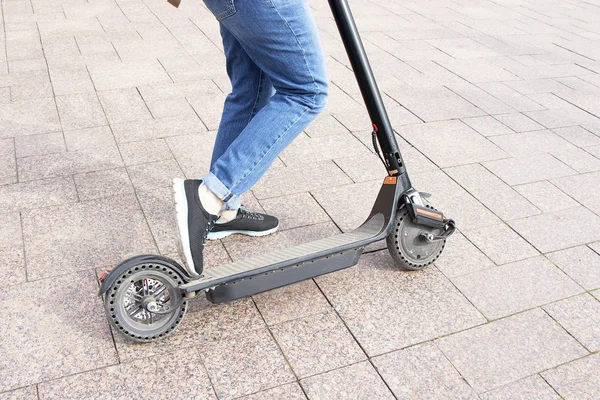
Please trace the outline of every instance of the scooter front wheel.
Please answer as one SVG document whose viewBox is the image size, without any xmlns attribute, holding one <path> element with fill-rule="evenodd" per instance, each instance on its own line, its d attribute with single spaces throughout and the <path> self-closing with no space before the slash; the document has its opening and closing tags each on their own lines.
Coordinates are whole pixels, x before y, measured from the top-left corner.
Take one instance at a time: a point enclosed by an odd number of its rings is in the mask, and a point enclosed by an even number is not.
<svg viewBox="0 0 600 400">
<path fill-rule="evenodd" d="M 443 230 L 415 224 L 410 217 L 405 207 L 398 210 L 392 231 L 386 239 L 388 250 L 398 266 L 406 270 L 416 271 L 421 270 L 430 265 L 441 255 L 445 245 L 445 240 L 429 241 L 424 239 L 424 234 L 440 235 Z"/>
<path fill-rule="evenodd" d="M 135 264 L 121 272 L 120 276 L 113 282 L 104 295 L 104 302 L 108 318 L 112 326 L 123 335 L 134 341 L 141 342 L 148 342 L 166 337 L 174 331 L 183 319 L 187 310 L 187 303 L 182 296 L 179 286 L 185 282 L 178 272 L 162 263 L 154 263 L 150 260 L 146 260 L 142 263 Z"/>
</svg>

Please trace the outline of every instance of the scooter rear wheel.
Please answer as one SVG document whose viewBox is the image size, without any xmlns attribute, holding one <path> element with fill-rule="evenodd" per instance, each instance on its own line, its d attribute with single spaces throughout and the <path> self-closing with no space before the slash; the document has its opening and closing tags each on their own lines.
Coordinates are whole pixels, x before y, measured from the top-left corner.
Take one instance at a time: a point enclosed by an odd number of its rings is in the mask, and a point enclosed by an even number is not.
<svg viewBox="0 0 600 400">
<path fill-rule="evenodd" d="M 132 340 L 138 342 L 148 342 L 166 337 L 174 331 L 183 319 L 187 310 L 187 303 L 184 299 L 178 287 L 185 282 L 183 278 L 174 270 L 160 263 L 154 263 L 150 261 L 134 265 L 122 272 L 120 276 L 113 282 L 104 295 L 105 308 L 111 325 L 121 333 Z"/>
<path fill-rule="evenodd" d="M 415 224 L 410 217 L 407 210 L 403 207 L 398 212 L 394 222 L 393 229 L 386 239 L 388 250 L 398 266 L 405 270 L 416 271 L 421 270 L 430 265 L 441 255 L 445 245 L 445 240 L 430 242 L 426 241 L 421 234 L 428 233 L 435 235 L 441 234 L 441 229 L 432 228 Z"/>
</svg>

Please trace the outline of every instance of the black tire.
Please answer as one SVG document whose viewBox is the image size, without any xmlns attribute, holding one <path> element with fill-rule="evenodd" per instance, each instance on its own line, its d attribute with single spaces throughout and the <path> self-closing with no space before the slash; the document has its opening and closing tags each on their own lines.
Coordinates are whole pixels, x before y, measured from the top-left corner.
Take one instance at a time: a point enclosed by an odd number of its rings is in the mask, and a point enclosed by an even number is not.
<svg viewBox="0 0 600 400">
<path fill-rule="evenodd" d="M 418 271 L 423 269 L 435 262 L 441 254 L 445 246 L 445 240 L 434 242 L 426 242 L 419 237 L 419 233 L 425 231 L 436 235 L 441 233 L 441 230 L 423 226 L 419 226 L 413 223 L 405 207 L 402 207 L 397 213 L 391 232 L 386 239 L 388 250 L 398 266 L 405 270 L 414 271 Z"/>
<path fill-rule="evenodd" d="M 179 286 L 185 283 L 183 278 L 178 272 L 159 262 L 146 261 L 142 263 L 133 265 L 121 273 L 104 294 L 105 307 L 109 321 L 115 329 L 129 339 L 138 342 L 149 342 L 163 338 L 171 334 L 183 320 L 187 310 L 187 302 L 183 298 Z M 155 307 L 155 312 L 149 311 L 144 303 L 149 301 L 154 301 Z M 142 293 L 137 292 L 140 288 Z"/>
</svg>

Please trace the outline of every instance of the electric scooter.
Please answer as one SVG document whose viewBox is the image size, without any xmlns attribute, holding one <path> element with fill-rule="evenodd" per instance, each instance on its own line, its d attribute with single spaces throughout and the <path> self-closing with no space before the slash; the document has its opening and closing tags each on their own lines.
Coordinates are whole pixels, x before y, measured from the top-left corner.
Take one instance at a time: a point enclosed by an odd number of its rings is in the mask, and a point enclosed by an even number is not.
<svg viewBox="0 0 600 400">
<path fill-rule="evenodd" d="M 188 308 L 187 302 L 203 292 L 210 302 L 220 303 L 252 295 L 353 266 L 357 263 L 365 247 L 371 243 L 386 239 L 389 252 L 399 267 L 406 270 L 421 270 L 434 262 L 442 253 L 446 240 L 456 229 L 456 223 L 424 201 L 430 195 L 416 191 L 412 186 L 380 94 L 347 0 L 328 0 L 371 120 L 373 145 L 387 172 L 375 203 L 366 221 L 353 231 L 246 259 L 206 269 L 201 277 L 192 279 L 175 260 L 155 255 L 140 255 L 124 261 L 110 271 L 104 271 L 100 276 L 100 293 L 103 297 L 108 318 L 114 329 L 134 341 L 149 342 L 163 338 L 172 333 L 182 321 Z"/>
</svg>

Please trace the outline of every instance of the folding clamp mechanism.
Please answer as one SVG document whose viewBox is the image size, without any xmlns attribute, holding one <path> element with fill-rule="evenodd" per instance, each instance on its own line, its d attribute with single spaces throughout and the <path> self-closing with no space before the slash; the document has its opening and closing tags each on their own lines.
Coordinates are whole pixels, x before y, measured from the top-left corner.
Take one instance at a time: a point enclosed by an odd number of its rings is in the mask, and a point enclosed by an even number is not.
<svg viewBox="0 0 600 400">
<path fill-rule="evenodd" d="M 419 236 L 424 240 L 428 242 L 432 242 L 446 239 L 453 234 L 456 229 L 456 225 L 454 220 L 445 218 L 443 213 L 431 207 L 425 206 L 422 199 L 432 196 L 427 193 L 421 193 L 413 189 L 404 194 L 404 203 L 407 208 L 409 214 L 414 223 L 421 226 L 443 230 L 440 234 L 436 235 L 429 232 L 423 231 Z"/>
</svg>

